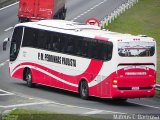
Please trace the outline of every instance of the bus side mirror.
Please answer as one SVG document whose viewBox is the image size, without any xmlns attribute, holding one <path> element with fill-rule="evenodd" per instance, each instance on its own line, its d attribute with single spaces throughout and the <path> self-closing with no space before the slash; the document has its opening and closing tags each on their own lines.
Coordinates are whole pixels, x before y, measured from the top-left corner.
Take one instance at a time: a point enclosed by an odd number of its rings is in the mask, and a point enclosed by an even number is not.
<svg viewBox="0 0 160 120">
<path fill-rule="evenodd" d="M 7 47 L 7 44 L 10 40 L 10 38 L 5 38 L 3 41 L 3 51 L 5 51 Z"/>
</svg>

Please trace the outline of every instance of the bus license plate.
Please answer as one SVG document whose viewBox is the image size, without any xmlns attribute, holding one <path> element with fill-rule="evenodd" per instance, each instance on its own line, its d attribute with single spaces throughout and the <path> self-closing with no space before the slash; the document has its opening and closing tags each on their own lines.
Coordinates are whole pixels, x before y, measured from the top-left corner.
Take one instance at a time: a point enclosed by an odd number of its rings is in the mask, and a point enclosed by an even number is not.
<svg viewBox="0 0 160 120">
<path fill-rule="evenodd" d="M 132 90 L 139 90 L 139 87 L 132 87 Z"/>
</svg>

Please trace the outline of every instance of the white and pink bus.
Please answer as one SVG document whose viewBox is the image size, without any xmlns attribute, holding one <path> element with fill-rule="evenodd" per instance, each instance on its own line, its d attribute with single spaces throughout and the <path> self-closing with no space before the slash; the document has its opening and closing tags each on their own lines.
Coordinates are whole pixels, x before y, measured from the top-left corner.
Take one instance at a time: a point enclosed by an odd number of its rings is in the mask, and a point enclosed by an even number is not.
<svg viewBox="0 0 160 120">
<path fill-rule="evenodd" d="M 156 73 L 156 41 L 152 38 L 144 36 L 135 36 L 128 34 L 123 34 L 102 30 L 98 27 L 69 21 L 55 20 L 44 20 L 42 21 L 17 24 L 14 29 L 13 35 L 11 40 L 10 55 L 10 62 L 9 64 L 11 76 L 27 82 L 27 86 L 32 87 L 36 84 L 40 84 L 53 87 L 80 93 L 81 98 L 86 99 L 90 96 L 94 96 L 102 98 L 108 98 L 125 100 L 129 98 L 134 98 L 153 97 L 155 93 Z"/>
</svg>

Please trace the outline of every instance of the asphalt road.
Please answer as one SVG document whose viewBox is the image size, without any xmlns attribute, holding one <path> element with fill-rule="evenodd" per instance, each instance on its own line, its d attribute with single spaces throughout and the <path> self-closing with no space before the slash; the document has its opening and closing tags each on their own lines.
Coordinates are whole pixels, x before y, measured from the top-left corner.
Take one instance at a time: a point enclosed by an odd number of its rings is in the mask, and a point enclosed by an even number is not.
<svg viewBox="0 0 160 120">
<path fill-rule="evenodd" d="M 112 114 L 116 115 L 117 114 L 160 114 L 160 108 L 159 99 L 155 98 L 135 99 L 130 99 L 126 102 L 122 103 L 115 103 L 110 100 L 100 99 L 92 97 L 88 100 L 83 100 L 79 98 L 78 94 L 58 89 L 41 86 L 40 85 L 35 88 L 28 88 L 25 83 L 25 82 L 14 79 L 10 77 L 8 70 L 8 63 L 9 49 L 6 51 L 2 51 L 2 42 L 5 37 L 10 37 L 12 33 L 13 27 L 18 22 L 17 15 L 17 9 L 18 5 L 17 4 L 13 6 L 2 10 L 0 10 L 0 112 L 4 112 L 6 110 L 22 107 L 20 108 L 27 108 L 52 111 L 63 113 L 72 114 L 93 115 L 93 116 L 106 118 L 109 117 L 113 118 Z M 81 22 L 85 22 L 87 18 L 95 17 L 99 20 L 102 20 L 106 15 L 111 13 L 114 9 L 128 0 L 86 0 L 68 0 L 66 5 L 68 10 L 66 19 Z"/>
</svg>

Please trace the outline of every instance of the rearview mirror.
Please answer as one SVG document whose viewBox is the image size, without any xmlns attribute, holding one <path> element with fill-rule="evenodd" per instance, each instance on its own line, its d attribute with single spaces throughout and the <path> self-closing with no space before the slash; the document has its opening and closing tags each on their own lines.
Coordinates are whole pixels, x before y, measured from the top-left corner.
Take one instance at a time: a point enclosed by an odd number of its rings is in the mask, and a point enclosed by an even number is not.
<svg viewBox="0 0 160 120">
<path fill-rule="evenodd" d="M 3 51 L 5 51 L 7 47 L 7 42 L 11 41 L 10 40 L 10 38 L 5 38 L 3 41 Z"/>
</svg>

